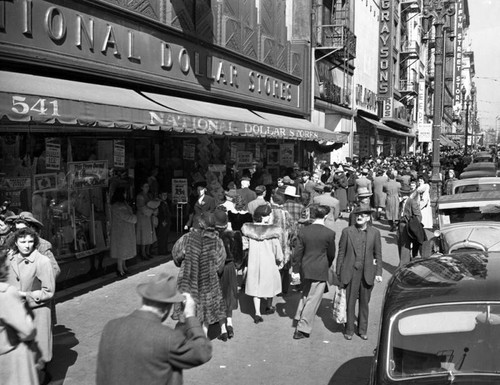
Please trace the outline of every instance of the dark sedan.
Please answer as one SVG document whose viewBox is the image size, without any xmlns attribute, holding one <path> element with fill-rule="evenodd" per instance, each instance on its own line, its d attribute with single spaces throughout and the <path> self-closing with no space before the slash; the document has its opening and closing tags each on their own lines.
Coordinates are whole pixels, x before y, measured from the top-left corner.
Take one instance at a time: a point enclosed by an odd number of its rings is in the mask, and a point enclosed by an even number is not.
<svg viewBox="0 0 500 385">
<path fill-rule="evenodd" d="M 374 356 L 370 381 L 370 385 L 396 384 L 500 384 L 500 252 L 478 252 L 445 255 L 434 258 L 418 259 L 397 270 L 388 285 L 383 307 L 378 345 Z"/>
</svg>

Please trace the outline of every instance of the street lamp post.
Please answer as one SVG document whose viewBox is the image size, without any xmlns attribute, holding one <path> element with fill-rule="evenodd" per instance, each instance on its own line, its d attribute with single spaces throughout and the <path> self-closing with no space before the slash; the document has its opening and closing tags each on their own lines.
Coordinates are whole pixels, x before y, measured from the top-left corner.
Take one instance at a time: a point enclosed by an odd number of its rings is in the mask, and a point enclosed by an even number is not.
<svg viewBox="0 0 500 385">
<path fill-rule="evenodd" d="M 464 151 L 464 157 L 467 156 L 468 152 L 468 136 L 469 116 L 469 112 L 470 98 L 469 94 L 465 99 L 466 90 L 464 85 L 461 90 L 462 96 L 462 109 L 465 101 L 465 103 L 466 108 L 465 109 L 465 133 L 464 138 L 465 136 Z"/>
<path fill-rule="evenodd" d="M 423 18 L 428 18 L 432 17 L 433 24 L 435 28 L 435 69 L 434 73 L 435 79 L 433 111 L 432 146 L 432 162 L 431 191 L 431 203 L 434 213 L 436 213 L 436 205 L 440 192 L 441 187 L 440 164 L 440 139 L 443 111 L 443 61 L 444 41 L 443 28 L 447 16 L 451 16 L 455 13 L 454 0 L 425 0 L 422 14 Z M 433 215 L 435 222 L 438 215 Z"/>
</svg>

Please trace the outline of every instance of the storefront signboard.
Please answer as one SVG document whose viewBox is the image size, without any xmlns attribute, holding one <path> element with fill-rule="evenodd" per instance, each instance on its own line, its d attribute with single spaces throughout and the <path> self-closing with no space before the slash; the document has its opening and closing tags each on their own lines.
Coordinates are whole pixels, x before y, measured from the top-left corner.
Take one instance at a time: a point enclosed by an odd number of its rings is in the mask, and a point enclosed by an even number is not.
<svg viewBox="0 0 500 385">
<path fill-rule="evenodd" d="M 46 173 L 44 174 L 38 174 L 34 175 L 34 189 L 33 193 L 40 193 L 52 191 L 56 191 L 58 188 L 57 180 L 58 182 L 58 177 L 57 173 Z"/>
<path fill-rule="evenodd" d="M 45 168 L 48 170 L 60 170 L 61 156 L 61 146 L 57 138 L 47 138 L 45 142 Z"/>
<path fill-rule="evenodd" d="M 124 140 L 114 140 L 113 159 L 115 168 L 125 168 L 125 144 Z"/>
<path fill-rule="evenodd" d="M 172 181 L 172 202 L 176 204 L 181 203 L 187 203 L 188 201 L 188 183 L 186 178 L 173 178 Z"/>
<path fill-rule="evenodd" d="M 292 167 L 294 162 L 294 145 L 292 144 L 281 144 L 280 147 L 280 165 L 283 166 L 288 167 Z"/>
<path fill-rule="evenodd" d="M 186 38 L 183 34 L 168 27 L 152 28 L 153 24 L 149 22 L 140 25 L 135 17 L 127 18 L 121 13 L 99 12 L 97 7 L 88 6 L 91 2 L 68 1 L 58 2 L 39 0 L 27 2 L 23 1 L 1 2 L 0 11 L 0 56 L 19 59 L 29 57 L 40 64 L 49 63 L 56 66 L 93 73 L 97 72 L 139 84 L 147 84 L 213 96 L 215 94 L 245 103 L 258 104 L 292 112 L 306 112 L 304 81 L 297 76 L 254 61 L 247 60 L 229 50 L 211 48 L 211 44 L 199 44 L 198 39 Z M 307 45 L 290 42 L 290 50 L 297 56 L 306 55 Z M 295 56 L 294 65 L 300 63 Z"/>
<path fill-rule="evenodd" d="M 85 162 L 68 162 L 68 184 L 70 189 L 86 189 L 98 187 L 107 187 L 108 183 L 108 161 L 87 161 Z"/>
</svg>

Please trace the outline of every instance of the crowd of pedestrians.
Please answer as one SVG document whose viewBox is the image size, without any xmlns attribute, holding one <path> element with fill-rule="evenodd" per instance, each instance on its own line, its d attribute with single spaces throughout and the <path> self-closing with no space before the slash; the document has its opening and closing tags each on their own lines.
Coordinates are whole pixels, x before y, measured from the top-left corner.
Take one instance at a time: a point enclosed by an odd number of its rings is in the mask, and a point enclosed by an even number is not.
<svg viewBox="0 0 500 385">
<path fill-rule="evenodd" d="M 346 291 L 348 315 L 343 337 L 350 341 L 355 333 L 366 341 L 370 298 L 374 283 L 382 281 L 381 233 L 373 226 L 374 221 L 384 221 L 397 238 L 400 264 L 404 265 L 414 258 L 425 255 L 426 230 L 432 230 L 433 220 L 430 204 L 430 158 L 421 155 L 396 157 L 356 159 L 340 164 L 320 164 L 313 170 L 288 169 L 272 184 L 256 164 L 239 174 L 234 171 L 224 177 L 224 202 L 212 197 L 205 181 L 198 181 L 193 186 L 194 195 L 183 235 L 175 243 L 171 251 L 174 263 L 180 268 L 178 277 L 162 276 L 139 286 L 137 290 L 143 301 L 141 308 L 130 315 L 110 322 L 104 329 L 99 348 L 97 382 L 104 384 L 121 383 L 180 383 L 183 369 L 203 364 L 211 357 L 211 346 L 206 333 L 211 324 L 220 324 L 220 341 L 230 341 L 238 331 L 231 314 L 238 308 L 238 296 L 248 295 L 253 303 L 253 319 L 256 325 L 265 322 L 265 316 L 275 314 L 274 297 L 287 295 L 292 284 L 301 295 L 294 317 L 294 339 L 308 338 L 313 331 L 313 322 L 324 292 L 334 285 Z M 39 237 L 41 224 L 30 212 L 14 213 L 3 210 L 0 219 L 0 371 L 8 374 L 6 384 L 39 384 L 50 380 L 44 368 L 52 357 L 52 327 L 55 315 L 53 300 L 56 278 L 60 271 L 48 242 Z M 114 189 L 110 202 L 111 222 L 111 257 L 117 260 L 117 275 L 124 276 L 128 273 L 126 261 L 138 255 L 145 260 L 151 258 L 152 244 L 157 243 L 159 252 L 167 254 L 171 215 L 167 192 L 159 187 L 154 169 L 151 176 L 141 184 L 135 209 L 128 204 L 126 192 L 121 186 Z M 455 179 L 463 167 L 464 159 L 450 155 L 442 165 L 443 195 L 449 192 L 449 182 Z M 336 250 L 335 221 L 344 217 L 349 224 L 341 233 Z M 170 316 L 182 325 L 174 330 L 160 324 Z M 157 369 L 141 374 L 141 368 L 153 366 Z M 13 332 L 16 343 L 3 337 Z M 159 348 L 151 350 L 144 340 Z"/>
</svg>

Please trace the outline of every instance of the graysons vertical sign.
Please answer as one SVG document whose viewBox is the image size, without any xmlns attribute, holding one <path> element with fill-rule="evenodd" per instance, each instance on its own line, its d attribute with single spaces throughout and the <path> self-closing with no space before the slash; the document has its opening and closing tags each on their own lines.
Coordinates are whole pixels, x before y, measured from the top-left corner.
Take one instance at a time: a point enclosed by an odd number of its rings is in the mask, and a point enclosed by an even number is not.
<svg viewBox="0 0 500 385">
<path fill-rule="evenodd" d="M 378 96 L 380 100 L 383 100 L 392 97 L 392 92 L 393 88 L 392 81 L 392 59 L 391 55 L 392 49 L 392 8 L 390 0 L 380 0 L 380 24 L 379 33 L 380 37 L 379 48 L 378 83 Z"/>
</svg>

